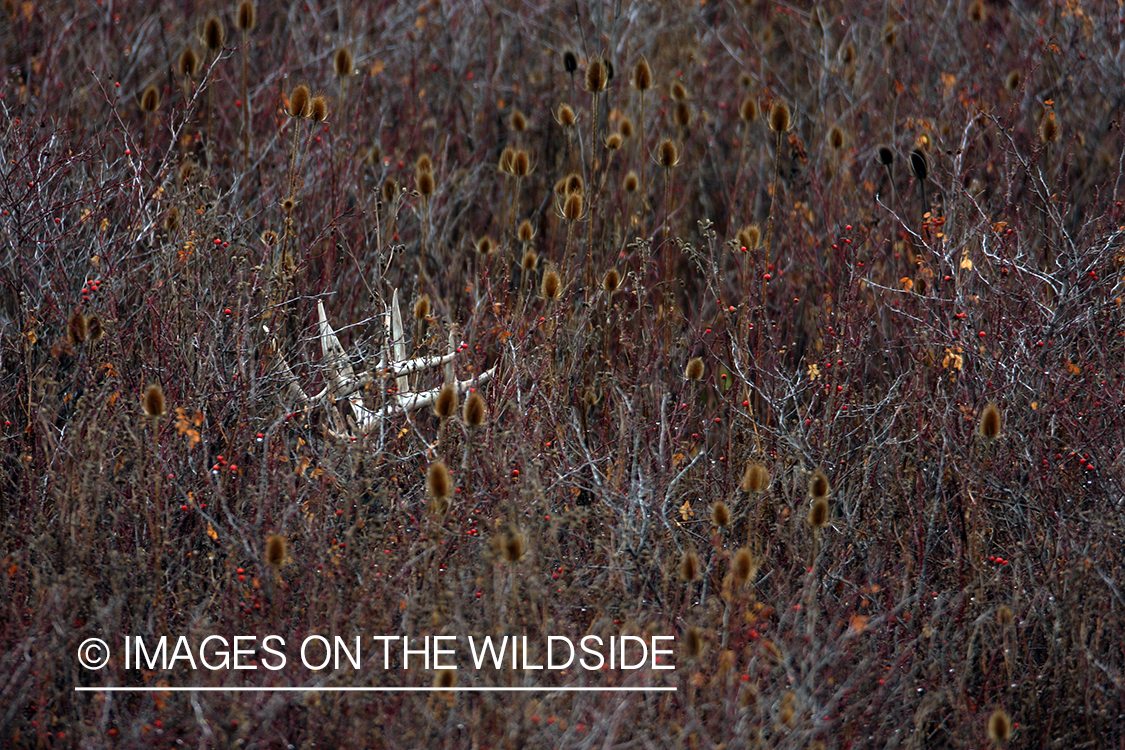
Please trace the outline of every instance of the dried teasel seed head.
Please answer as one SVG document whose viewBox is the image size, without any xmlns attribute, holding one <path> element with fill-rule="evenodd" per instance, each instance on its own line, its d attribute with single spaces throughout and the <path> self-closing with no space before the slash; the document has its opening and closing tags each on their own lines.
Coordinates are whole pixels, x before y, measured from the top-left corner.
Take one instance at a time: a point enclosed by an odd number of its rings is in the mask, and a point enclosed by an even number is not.
<svg viewBox="0 0 1125 750">
<path fill-rule="evenodd" d="M 540 292 L 542 297 L 548 300 L 556 300 L 561 296 L 562 290 L 562 283 L 561 278 L 556 269 L 550 267 L 544 275 L 542 280 Z"/>
<path fill-rule="evenodd" d="M 189 46 L 181 52 L 177 65 L 177 72 L 181 75 L 190 78 L 194 78 L 198 73 L 200 66 L 200 59 L 198 54 L 193 47 Z"/>
<path fill-rule="evenodd" d="M 521 178 L 528 176 L 532 171 L 529 153 L 524 149 L 517 149 L 514 155 L 512 165 L 512 175 Z"/>
<path fill-rule="evenodd" d="M 688 97 L 688 93 L 686 88 L 682 82 L 675 80 L 670 86 L 669 93 L 674 102 L 682 102 L 686 101 Z"/>
<path fill-rule="evenodd" d="M 621 147 L 623 140 L 622 136 L 618 133 L 612 133 L 607 136 L 605 143 L 606 148 L 612 151 L 619 149 Z"/>
<path fill-rule="evenodd" d="M 158 89 L 154 86 L 150 85 L 143 92 L 140 99 L 140 109 L 146 113 L 151 113 L 156 111 L 159 107 L 161 99 Z"/>
<path fill-rule="evenodd" d="M 996 616 L 997 622 L 1001 627 L 1008 627 L 1012 625 L 1015 619 L 1013 610 L 1008 605 L 1001 605 L 997 610 Z"/>
<path fill-rule="evenodd" d="M 392 202 L 398 197 L 400 192 L 398 184 L 394 178 L 389 177 L 383 182 L 380 190 L 383 201 L 388 203 Z"/>
<path fill-rule="evenodd" d="M 808 523 L 815 529 L 821 528 L 827 524 L 829 513 L 829 506 L 827 498 L 820 498 L 813 501 L 808 517 Z"/>
<path fill-rule="evenodd" d="M 894 151 L 888 145 L 882 145 L 877 148 L 876 158 L 878 163 L 883 166 L 888 166 L 892 165 L 895 159 Z"/>
<path fill-rule="evenodd" d="M 416 173 L 428 172 L 432 172 L 433 166 L 431 157 L 427 154 L 423 154 L 416 159 L 415 168 Z"/>
<path fill-rule="evenodd" d="M 756 495 L 766 490 L 770 481 L 770 475 L 767 467 L 763 464 L 757 461 L 753 461 L 747 464 L 740 486 L 743 491 L 749 494 Z"/>
<path fill-rule="evenodd" d="M 700 574 L 700 561 L 698 556 L 694 549 L 689 548 L 684 553 L 680 561 L 679 570 L 680 578 L 686 582 L 691 582 L 697 580 Z"/>
<path fill-rule="evenodd" d="M 277 232 L 271 229 L 267 229 L 262 232 L 260 236 L 261 241 L 268 247 L 273 247 L 279 240 L 279 236 Z"/>
<path fill-rule="evenodd" d="M 690 126 L 692 119 L 692 115 L 690 107 L 685 100 L 677 103 L 674 109 L 673 118 L 675 123 L 678 127 L 685 128 Z"/>
<path fill-rule="evenodd" d="M 431 464 L 427 471 L 427 491 L 430 497 L 439 499 L 444 498 L 448 498 L 452 492 L 452 478 L 448 469 L 445 463 L 439 460 Z"/>
<path fill-rule="evenodd" d="M 218 16 L 212 15 L 205 20 L 203 34 L 204 45 L 210 50 L 215 51 L 222 49 L 225 39 L 225 31 L 222 22 Z"/>
<path fill-rule="evenodd" d="M 424 294 L 415 301 L 413 308 L 413 318 L 418 321 L 423 321 L 429 317 L 431 310 L 431 301 L 428 294 Z"/>
<path fill-rule="evenodd" d="M 475 250 L 478 255 L 482 257 L 490 257 L 495 251 L 495 243 L 490 236 L 483 236 L 476 241 L 475 246 Z"/>
<path fill-rule="evenodd" d="M 705 366 L 702 357 L 694 357 L 689 360 L 685 368 L 684 375 L 686 379 L 693 381 L 701 381 L 705 374 Z"/>
<path fill-rule="evenodd" d="M 528 219 L 524 219 L 519 225 L 517 229 L 517 237 L 520 242 L 530 242 L 535 238 L 537 231 L 534 224 Z"/>
<path fill-rule="evenodd" d="M 164 415 L 166 411 L 166 400 L 161 386 L 157 384 L 151 384 L 147 388 L 144 394 L 143 401 L 143 409 L 146 415 L 151 418 L 158 418 Z"/>
<path fill-rule="evenodd" d="M 89 316 L 87 320 L 88 326 L 88 340 L 92 342 L 98 342 L 104 335 L 105 331 L 102 323 L 99 317 L 95 314 Z"/>
<path fill-rule="evenodd" d="M 600 58 L 595 58 L 588 63 L 585 79 L 586 89 L 593 93 L 599 93 L 605 91 L 608 81 L 608 70 L 605 61 Z"/>
<path fill-rule="evenodd" d="M 526 117 L 521 111 L 514 108 L 510 116 L 509 123 L 512 130 L 517 133 L 521 133 L 527 131 L 528 123 Z"/>
<path fill-rule="evenodd" d="M 969 19 L 974 23 L 981 24 L 987 17 L 987 12 L 983 0 L 975 0 L 970 6 L 968 12 Z"/>
<path fill-rule="evenodd" d="M 538 256 L 534 249 L 529 248 L 522 254 L 520 266 L 525 273 L 530 273 L 536 269 L 538 262 Z"/>
<path fill-rule="evenodd" d="M 382 156 L 381 146 L 378 144 L 374 144 L 365 151 L 363 159 L 364 164 L 371 167 L 378 166 Z"/>
<path fill-rule="evenodd" d="M 1049 111 L 1044 116 L 1040 123 L 1039 136 L 1042 143 L 1048 145 L 1059 141 L 1061 137 L 1061 129 L 1055 114 L 1053 111 Z"/>
<path fill-rule="evenodd" d="M 574 51 L 570 50 L 565 50 L 562 57 L 564 70 L 569 74 L 573 74 L 578 69 L 578 58 Z"/>
<path fill-rule="evenodd" d="M 631 119 L 623 116 L 619 121 L 618 126 L 618 132 L 623 139 L 629 139 L 634 133 L 634 128 Z"/>
<path fill-rule="evenodd" d="M 84 313 L 79 309 L 75 309 L 71 314 L 68 320 L 67 333 L 67 340 L 72 344 L 80 344 L 86 340 L 89 332 L 88 320 Z"/>
<path fill-rule="evenodd" d="M 829 145 L 833 150 L 838 151 L 842 150 L 844 143 L 844 132 L 838 125 L 834 125 L 829 131 L 827 140 Z"/>
<path fill-rule="evenodd" d="M 777 99 L 770 108 L 768 123 L 771 130 L 776 133 L 781 133 L 788 132 L 791 126 L 791 114 L 790 109 L 787 103 Z"/>
<path fill-rule="evenodd" d="M 924 152 L 920 149 L 913 149 L 909 156 L 909 161 L 912 172 L 919 181 L 925 181 L 928 174 L 928 164 Z"/>
<path fill-rule="evenodd" d="M 742 101 L 739 108 L 739 116 L 742 121 L 749 123 L 755 122 L 759 116 L 759 107 L 756 97 L 752 95 L 748 95 Z"/>
<path fill-rule="evenodd" d="M 498 164 L 499 171 L 509 175 L 513 174 L 515 155 L 515 149 L 509 146 L 502 150 Z"/>
<path fill-rule="evenodd" d="M 623 189 L 627 192 L 630 193 L 636 192 L 639 188 L 639 176 L 633 171 L 629 171 L 623 179 L 622 184 Z"/>
<path fill-rule="evenodd" d="M 582 216 L 583 210 L 583 197 L 581 192 L 573 192 L 568 195 L 564 203 L 563 214 L 566 220 L 571 222 L 579 220 Z"/>
<path fill-rule="evenodd" d="M 236 28 L 244 32 L 248 32 L 254 29 L 256 25 L 256 10 L 255 3 L 251 0 L 242 0 L 237 10 L 235 22 Z"/>
<path fill-rule="evenodd" d="M 416 174 L 416 184 L 419 195 L 423 197 L 429 197 L 434 193 L 436 185 L 432 172 L 424 171 Z"/>
<path fill-rule="evenodd" d="M 582 177 L 579 173 L 572 173 L 567 176 L 565 190 L 568 195 L 577 193 L 580 194 L 584 192 L 584 181 Z"/>
<path fill-rule="evenodd" d="M 286 541 L 282 536 L 274 534 L 268 537 L 266 543 L 263 557 L 267 565 L 276 569 L 282 566 L 286 559 L 287 551 L 287 546 Z"/>
<path fill-rule="evenodd" d="M 888 47 L 894 47 L 897 41 L 898 35 L 898 30 L 896 25 L 892 22 L 888 22 L 884 27 L 883 34 L 883 42 Z"/>
<path fill-rule="evenodd" d="M 311 94 L 309 89 L 306 85 L 302 84 L 296 87 L 292 92 L 289 98 L 288 115 L 293 118 L 304 118 L 308 117 L 311 107 Z"/>
<path fill-rule="evenodd" d="M 846 66 L 851 65 L 856 60 L 856 51 L 854 45 L 850 43 L 841 46 L 838 52 L 838 56 L 841 62 Z"/>
<path fill-rule="evenodd" d="M 744 248 L 748 251 L 752 251 L 758 248 L 761 238 L 761 230 L 757 224 L 750 224 L 740 230 L 736 236 L 736 240 L 740 249 Z"/>
<path fill-rule="evenodd" d="M 504 534 L 500 541 L 500 546 L 503 557 L 506 562 L 510 564 L 514 564 L 520 561 L 526 552 L 527 544 L 526 536 L 517 528 L 509 528 Z"/>
<path fill-rule="evenodd" d="M 178 230 L 180 226 L 181 211 L 178 207 L 172 206 L 166 215 L 163 222 L 164 229 L 169 232 L 174 232 Z"/>
<path fill-rule="evenodd" d="M 1002 416 L 998 406 L 993 402 L 989 402 L 982 411 L 978 427 L 978 433 L 984 440 L 989 441 L 995 440 L 999 436 L 1001 429 Z"/>
<path fill-rule="evenodd" d="M 297 203 L 295 199 L 291 197 L 287 197 L 282 201 L 281 206 L 283 213 L 287 214 L 291 214 L 295 210 Z"/>
<path fill-rule="evenodd" d="M 487 414 L 486 406 L 483 398 L 479 393 L 474 391 L 465 402 L 463 409 L 463 419 L 466 425 L 471 428 L 479 428 L 484 424 Z"/>
<path fill-rule="evenodd" d="M 616 293 L 620 289 L 621 281 L 620 273 L 615 269 L 611 268 L 604 276 L 602 282 L 602 290 L 611 295 Z"/>
<path fill-rule="evenodd" d="M 651 68 L 647 60 L 642 57 L 634 67 L 632 81 L 634 87 L 640 91 L 647 91 L 653 87 L 653 76 Z"/>
<path fill-rule="evenodd" d="M 726 503 L 720 500 L 715 503 L 712 507 L 711 519 L 713 525 L 719 528 L 724 528 L 728 526 L 731 520 L 730 511 Z"/>
<path fill-rule="evenodd" d="M 440 419 L 444 420 L 453 416 L 456 411 L 458 398 L 456 389 L 451 383 L 447 383 L 442 386 L 434 402 L 433 413 Z"/>
<path fill-rule="evenodd" d="M 666 169 L 670 169 L 677 165 L 679 158 L 679 153 L 676 144 L 669 139 L 665 139 L 658 145 L 657 158 L 657 163 L 662 167 Z"/>
<path fill-rule="evenodd" d="M 810 478 L 809 485 L 809 496 L 815 500 L 827 499 L 830 493 L 830 484 L 827 476 L 822 469 L 817 469 Z"/>
<path fill-rule="evenodd" d="M 444 690 L 451 690 L 457 685 L 457 673 L 455 669 L 449 668 L 444 668 L 436 671 L 434 678 L 434 687 Z"/>
<path fill-rule="evenodd" d="M 988 723 L 988 734 L 991 741 L 998 747 L 1008 742 L 1011 736 L 1011 728 L 1012 726 L 1010 716 L 1002 709 L 997 709 L 989 716 Z"/>
<path fill-rule="evenodd" d="M 686 630 L 684 638 L 684 655 L 689 658 L 696 658 L 702 653 L 703 647 L 703 635 L 701 630 L 695 626 L 691 626 Z"/>
<path fill-rule="evenodd" d="M 335 74 L 338 78 L 344 78 L 352 75 L 354 71 L 354 58 L 350 48 L 343 46 L 336 50 L 333 59 L 333 67 Z"/>
<path fill-rule="evenodd" d="M 328 109 L 326 97 L 318 95 L 312 99 L 308 118 L 317 122 L 322 122 L 326 120 L 328 115 Z"/>
<path fill-rule="evenodd" d="M 758 562 L 754 557 L 749 548 L 743 547 L 737 551 L 732 560 L 731 565 L 731 574 L 733 583 L 737 586 L 741 586 L 753 580 L 757 573 L 758 569 Z"/>
<path fill-rule="evenodd" d="M 1011 70 L 1005 78 L 1004 85 L 1007 91 L 1016 91 L 1020 86 L 1022 82 L 1022 73 L 1018 70 Z"/>
<path fill-rule="evenodd" d="M 571 106 L 565 103 L 561 103 L 556 110 L 555 118 L 558 123 L 564 127 L 572 127 L 575 123 L 575 113 Z"/>
</svg>

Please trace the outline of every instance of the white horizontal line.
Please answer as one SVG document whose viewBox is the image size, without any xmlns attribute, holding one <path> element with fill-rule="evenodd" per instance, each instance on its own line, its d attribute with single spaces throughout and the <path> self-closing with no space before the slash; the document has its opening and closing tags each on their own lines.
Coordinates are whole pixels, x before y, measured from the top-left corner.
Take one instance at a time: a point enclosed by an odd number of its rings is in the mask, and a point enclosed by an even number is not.
<svg viewBox="0 0 1125 750">
<path fill-rule="evenodd" d="M 675 692 L 678 688 L 674 686 L 648 687 L 456 687 L 449 688 L 433 687 L 253 687 L 132 687 L 96 686 L 94 687 L 75 687 L 75 692 L 274 692 Z"/>
</svg>

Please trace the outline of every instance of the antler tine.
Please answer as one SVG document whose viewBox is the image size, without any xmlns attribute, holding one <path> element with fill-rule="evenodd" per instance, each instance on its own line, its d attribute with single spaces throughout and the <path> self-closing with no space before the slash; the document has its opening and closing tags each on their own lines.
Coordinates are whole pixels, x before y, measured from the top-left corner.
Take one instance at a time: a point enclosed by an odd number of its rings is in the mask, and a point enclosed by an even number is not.
<svg viewBox="0 0 1125 750">
<path fill-rule="evenodd" d="M 391 327 L 392 366 L 406 361 L 406 351 L 402 318 L 398 300 L 398 292 L 396 288 L 392 295 L 390 322 L 391 320 Z M 409 381 L 406 375 L 399 375 L 396 379 L 397 393 L 404 394 L 409 391 Z"/>
</svg>

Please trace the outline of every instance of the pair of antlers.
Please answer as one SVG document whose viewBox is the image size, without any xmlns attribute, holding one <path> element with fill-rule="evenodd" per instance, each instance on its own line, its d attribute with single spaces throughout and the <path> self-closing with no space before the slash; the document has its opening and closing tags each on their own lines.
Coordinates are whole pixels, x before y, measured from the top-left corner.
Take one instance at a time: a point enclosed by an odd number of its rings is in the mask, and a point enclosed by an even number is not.
<svg viewBox="0 0 1125 750">
<path fill-rule="evenodd" d="M 330 407 L 337 424 L 346 426 L 333 432 L 336 437 L 351 438 L 370 432 L 388 417 L 431 406 L 442 388 L 416 392 L 410 391 L 408 375 L 416 371 L 439 367 L 445 367 L 445 381 L 453 384 L 459 396 L 478 384 L 483 384 L 495 376 L 496 366 L 471 379 L 457 380 L 454 375 L 453 363 L 456 353 L 452 333 L 450 339 L 450 352 L 444 355 L 407 359 L 403 323 L 396 289 L 393 293 L 391 303 L 384 313 L 388 336 L 388 345 L 381 354 L 374 372 L 356 374 L 335 332 L 328 321 L 323 303 L 318 300 L 318 329 L 322 355 L 329 382 L 321 392 L 311 396 L 306 393 L 283 357 L 279 357 L 281 373 L 293 397 L 303 405 L 314 406 L 323 402 Z M 370 409 L 364 404 L 362 392 L 376 377 L 395 377 L 396 387 L 387 404 L 377 409 Z M 333 407 L 337 399 L 347 399 L 355 419 L 345 422 Z"/>
</svg>

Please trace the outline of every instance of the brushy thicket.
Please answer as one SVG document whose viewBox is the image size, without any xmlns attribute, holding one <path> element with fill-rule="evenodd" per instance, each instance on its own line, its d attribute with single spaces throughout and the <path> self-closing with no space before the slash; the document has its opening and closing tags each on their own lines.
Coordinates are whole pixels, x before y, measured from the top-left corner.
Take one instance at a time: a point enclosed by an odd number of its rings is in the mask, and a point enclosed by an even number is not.
<svg viewBox="0 0 1125 750">
<path fill-rule="evenodd" d="M 0 559 L 0 736 L 6 746 L 501 747 L 1111 747 L 1125 741 L 1125 602 L 1123 598 L 1125 195 L 1122 179 L 1123 26 L 1115 3 L 827 3 L 812 10 L 770 2 L 499 4 L 475 2 L 261 4 L 254 22 L 226 3 L 4 2 L 0 91 Z M 126 671 L 119 658 L 97 673 L 79 667 L 76 648 L 86 638 L 279 634 L 291 645 L 310 633 L 341 635 L 676 635 L 676 672 L 458 670 L 457 685 L 676 685 L 665 694 L 74 693 L 79 685 L 451 685 L 432 670 Z M 396 383 L 377 368 L 387 342 L 384 310 L 397 289 L 412 357 L 457 350 L 456 378 L 498 368 L 478 389 L 485 412 L 438 419 L 428 408 L 394 416 L 359 435 L 347 401 L 301 403 L 330 381 L 317 334 L 320 301 L 359 373 L 371 373 L 365 404 L 378 409 Z M 410 375 L 413 392 L 441 386 L 441 368 Z"/>
</svg>

